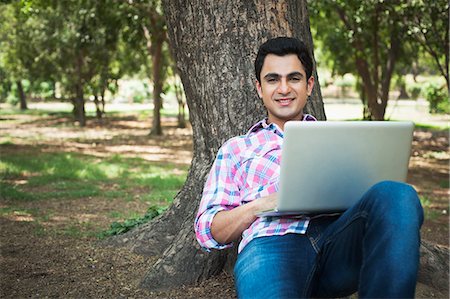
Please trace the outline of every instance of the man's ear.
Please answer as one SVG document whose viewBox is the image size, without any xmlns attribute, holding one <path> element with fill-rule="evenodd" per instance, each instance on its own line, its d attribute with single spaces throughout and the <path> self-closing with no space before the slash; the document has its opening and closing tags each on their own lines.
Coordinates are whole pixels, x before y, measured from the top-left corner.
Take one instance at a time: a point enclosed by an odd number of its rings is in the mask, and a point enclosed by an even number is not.
<svg viewBox="0 0 450 299">
<path fill-rule="evenodd" d="M 262 90 L 261 85 L 257 79 L 255 82 L 255 84 L 257 91 L 259 97 L 262 98 Z"/>
<path fill-rule="evenodd" d="M 312 92 L 314 85 L 314 77 L 312 76 L 308 79 L 307 84 L 307 95 L 310 96 Z"/>
</svg>

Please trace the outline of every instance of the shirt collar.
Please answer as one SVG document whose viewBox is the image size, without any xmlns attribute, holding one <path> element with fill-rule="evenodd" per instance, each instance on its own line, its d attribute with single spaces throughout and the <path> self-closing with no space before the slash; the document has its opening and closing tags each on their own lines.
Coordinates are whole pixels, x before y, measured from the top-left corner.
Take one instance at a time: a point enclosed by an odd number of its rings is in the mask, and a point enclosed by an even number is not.
<svg viewBox="0 0 450 299">
<path fill-rule="evenodd" d="M 251 134 L 252 133 L 257 132 L 262 129 L 274 130 L 275 131 L 282 132 L 280 128 L 275 124 L 272 123 L 270 124 L 267 123 L 267 118 L 265 118 L 263 119 L 252 126 L 247 133 L 247 135 Z M 317 119 L 313 116 L 309 114 L 304 114 L 302 120 L 300 121 L 316 121 Z"/>
</svg>

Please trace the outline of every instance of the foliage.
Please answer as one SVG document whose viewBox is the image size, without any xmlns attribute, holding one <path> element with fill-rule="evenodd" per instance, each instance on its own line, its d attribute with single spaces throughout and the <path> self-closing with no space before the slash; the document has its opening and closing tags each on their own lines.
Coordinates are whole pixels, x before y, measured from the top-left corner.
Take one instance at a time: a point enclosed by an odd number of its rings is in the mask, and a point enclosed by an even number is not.
<svg viewBox="0 0 450 299">
<path fill-rule="evenodd" d="M 413 100 L 417 100 L 419 97 L 422 91 L 421 85 L 419 84 L 413 84 L 408 87 L 407 90 L 410 94 L 411 99 Z"/>
<path fill-rule="evenodd" d="M 116 222 L 118 221 L 112 223 L 109 229 L 102 232 L 98 235 L 99 238 L 103 238 L 111 236 L 116 235 L 122 234 L 138 226 L 146 223 L 163 213 L 166 209 L 166 207 L 161 207 L 151 206 L 143 216 L 136 217 L 128 219 L 122 222 Z"/>
<path fill-rule="evenodd" d="M 60 85 L 63 98 L 71 101 L 74 105 L 74 114 L 82 126 L 85 121 L 84 101 L 88 97 L 94 99 L 97 106 L 97 116 L 101 117 L 103 113 L 100 103 L 105 104 L 105 91 L 113 93 L 117 90 L 117 80 L 126 75 L 133 76 L 137 74 L 148 77 L 153 81 L 153 94 L 157 114 L 161 108 L 161 95 L 167 91 L 167 78 L 175 72 L 170 70 L 173 65 L 167 38 L 167 30 L 160 0 L 148 1 L 143 0 L 127 1 L 103 0 L 96 1 L 76 0 L 23 0 L 19 1 L 9 1 L 1 5 L 0 18 L 5 21 L 0 29 L 0 47 L 5 50 L 0 56 L 0 93 L 3 101 L 13 92 L 18 90 L 11 88 L 13 83 L 26 79 L 32 82 L 30 93 L 40 98 L 55 97 L 56 84 Z M 19 96 L 10 97 L 10 103 L 18 102 Z M 47 83 L 46 88 L 42 88 L 42 83 Z M 142 96 L 135 101 L 143 101 Z"/>
<path fill-rule="evenodd" d="M 34 28 L 37 24 L 29 23 L 21 12 L 20 1 L 14 1 L 8 4 L 0 4 L 0 18 L 2 25 L 0 28 L 0 47 L 2 50 L 0 53 L 0 78 L 2 82 L 2 102 L 7 98 L 10 103 L 18 102 L 19 95 L 17 94 L 18 88 L 12 88 L 12 85 L 19 82 L 20 80 L 34 78 L 38 80 L 42 78 L 40 74 L 42 70 L 39 63 L 36 63 L 40 53 L 38 53 L 36 49 L 30 41 L 37 30 Z"/>
<path fill-rule="evenodd" d="M 338 79 L 334 81 L 334 84 L 341 89 L 341 96 L 343 97 L 347 97 L 348 95 L 348 90 L 349 90 L 354 87 L 356 82 L 352 76 L 347 76 L 350 74 L 345 74 L 347 75 L 342 76 L 342 78 L 336 78 Z"/>
<path fill-rule="evenodd" d="M 425 90 L 426 98 L 429 103 L 429 112 L 433 114 L 439 113 L 443 113 L 450 114 L 449 96 L 444 87 L 440 87 L 436 85 L 432 84 L 429 84 Z"/>
<path fill-rule="evenodd" d="M 403 49 L 397 40 L 405 34 L 401 23 L 403 5 L 397 1 L 375 1 L 371 0 L 357 1 L 329 0 L 319 0 L 308 3 L 312 10 L 311 15 L 311 23 L 315 30 L 316 38 L 322 41 L 324 48 L 333 61 L 333 71 L 342 74 L 348 72 L 357 73 L 361 81 L 360 90 L 369 118 L 376 119 L 383 119 L 391 80 L 395 66 Z"/>
<path fill-rule="evenodd" d="M 420 46 L 422 50 L 432 58 L 431 62 L 442 76 L 446 79 L 447 88 L 450 88 L 449 81 L 449 29 L 449 2 L 445 0 L 426 1 L 422 0 L 409 0 L 406 6 L 406 16 L 404 19 L 409 37 Z"/>
<path fill-rule="evenodd" d="M 364 0 L 360 1 L 328 0 L 312 0 L 308 2 L 312 30 L 316 44 L 321 47 L 322 59 L 326 60 L 333 73 L 342 75 L 350 72 L 359 76 L 358 84 L 361 97 L 370 118 L 383 118 L 388 99 L 391 86 L 391 78 L 395 75 L 402 76 L 421 59 L 420 51 L 433 51 L 441 61 L 446 61 L 448 66 L 448 56 L 448 3 L 444 0 L 430 2 L 421 0 L 403 1 Z M 418 43 L 419 38 L 424 42 Z"/>
<path fill-rule="evenodd" d="M 446 133 L 450 130 L 450 124 L 435 124 L 423 123 L 419 123 L 415 122 L 415 128 L 418 129 L 433 131 L 439 132 Z"/>
</svg>

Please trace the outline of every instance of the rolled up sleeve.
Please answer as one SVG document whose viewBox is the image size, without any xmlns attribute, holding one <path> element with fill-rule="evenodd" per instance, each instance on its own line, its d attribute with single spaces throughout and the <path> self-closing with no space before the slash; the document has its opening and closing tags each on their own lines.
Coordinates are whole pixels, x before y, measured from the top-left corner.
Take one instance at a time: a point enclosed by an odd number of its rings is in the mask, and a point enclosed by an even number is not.
<svg viewBox="0 0 450 299">
<path fill-rule="evenodd" d="M 236 171 L 236 160 L 231 151 L 227 151 L 226 143 L 219 151 L 207 179 L 204 189 L 198 212 L 196 217 L 194 227 L 197 240 L 203 249 L 208 251 L 211 249 L 225 249 L 233 246 L 233 243 L 221 244 L 215 240 L 211 233 L 211 225 L 216 214 L 221 211 L 233 209 L 241 204 L 240 193 L 234 179 Z"/>
</svg>

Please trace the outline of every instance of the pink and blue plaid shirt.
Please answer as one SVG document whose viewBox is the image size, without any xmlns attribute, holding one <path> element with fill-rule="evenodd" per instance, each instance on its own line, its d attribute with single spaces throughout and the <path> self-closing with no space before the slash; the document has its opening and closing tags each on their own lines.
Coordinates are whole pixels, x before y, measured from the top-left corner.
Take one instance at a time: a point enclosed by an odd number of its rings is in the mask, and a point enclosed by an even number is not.
<svg viewBox="0 0 450 299">
<path fill-rule="evenodd" d="M 266 120 L 262 120 L 254 125 L 245 135 L 234 137 L 227 141 L 219 150 L 215 161 L 211 169 L 203 191 L 203 195 L 195 222 L 196 237 L 201 246 L 207 250 L 212 249 L 222 249 L 231 247 L 233 243 L 221 244 L 216 241 L 211 234 L 210 228 L 214 216 L 220 211 L 229 210 L 278 191 L 279 182 L 281 147 L 283 140 L 283 133 L 276 124 L 267 124 Z M 309 218 L 258 217 L 242 234 L 242 239 L 239 245 L 238 253 L 254 238 L 266 236 L 281 235 L 292 233 L 304 234 L 308 226 Z M 316 121 L 313 116 L 305 114 L 302 121 Z"/>
</svg>

